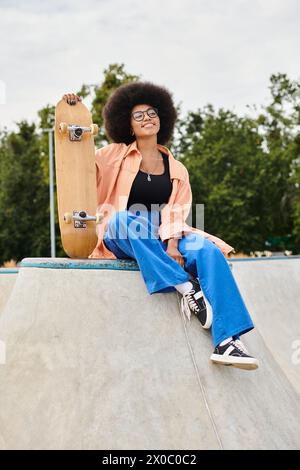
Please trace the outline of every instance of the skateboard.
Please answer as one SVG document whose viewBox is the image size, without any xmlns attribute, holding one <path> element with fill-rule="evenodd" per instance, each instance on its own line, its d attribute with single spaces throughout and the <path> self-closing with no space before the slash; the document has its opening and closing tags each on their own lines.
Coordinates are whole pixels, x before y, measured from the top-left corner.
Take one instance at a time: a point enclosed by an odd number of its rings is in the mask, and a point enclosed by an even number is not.
<svg viewBox="0 0 300 470">
<path fill-rule="evenodd" d="M 55 156 L 57 197 L 60 233 L 63 247 L 68 256 L 72 258 L 87 258 L 97 244 L 96 224 L 101 223 L 103 218 L 101 214 L 96 213 L 97 206 L 95 152 L 94 137 L 98 132 L 98 126 L 92 123 L 92 118 L 90 112 L 83 103 L 79 102 L 75 105 L 71 105 L 60 99 L 55 109 Z"/>
</svg>

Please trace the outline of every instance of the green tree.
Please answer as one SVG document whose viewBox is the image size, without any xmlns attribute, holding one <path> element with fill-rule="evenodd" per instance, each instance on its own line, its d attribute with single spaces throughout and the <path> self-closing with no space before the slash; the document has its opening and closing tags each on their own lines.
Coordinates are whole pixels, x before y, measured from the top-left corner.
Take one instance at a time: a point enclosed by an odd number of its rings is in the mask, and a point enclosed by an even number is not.
<svg viewBox="0 0 300 470">
<path fill-rule="evenodd" d="M 222 109 L 217 111 L 209 104 L 202 109 L 191 111 L 179 119 L 176 127 L 175 138 L 168 144 L 174 153 L 188 168 L 193 192 L 193 211 L 195 216 L 195 205 L 201 203 L 205 205 L 205 230 L 219 236 L 235 247 L 237 251 L 249 252 L 263 249 L 269 246 L 274 250 L 292 249 L 294 253 L 300 252 L 300 138 L 299 134 L 300 114 L 300 82 L 290 80 L 285 74 L 277 74 L 270 77 L 270 102 L 254 117 L 246 116 L 240 117 L 229 111 Z M 3 220 L 0 235 L 0 263 L 11 258 L 19 260 L 26 256 L 50 256 L 48 134 L 41 131 L 54 127 L 54 106 L 49 104 L 38 112 L 39 123 L 38 127 L 25 121 L 19 122 L 17 132 L 1 131 L 0 136 L 0 212 Z M 138 76 L 127 73 L 123 64 L 111 64 L 104 72 L 103 80 L 98 85 L 83 85 L 78 94 L 91 99 L 93 119 L 101 128 L 96 145 L 101 146 L 108 143 L 104 130 L 102 114 L 103 108 L 111 93 L 121 84 L 139 80 Z M 56 210 L 56 243 L 58 256 L 65 256 L 61 244 Z"/>
<path fill-rule="evenodd" d="M 288 80 L 285 74 L 272 75 L 270 82 L 271 102 L 256 118 L 247 116 L 241 117 L 222 109 L 216 112 L 211 105 L 195 112 L 189 112 L 186 118 L 181 120 L 178 126 L 178 140 L 176 144 L 177 153 L 189 170 L 194 197 L 194 203 L 205 203 L 205 229 L 225 239 L 239 250 L 246 252 L 268 248 L 278 250 L 291 249 L 295 252 L 299 251 L 299 204 L 299 83 Z"/>
<path fill-rule="evenodd" d="M 262 240 L 261 234 L 257 231 L 257 226 L 259 217 L 254 209 L 257 204 L 257 170 L 261 166 L 262 152 L 260 147 L 261 139 L 257 132 L 257 126 L 255 121 L 249 118 L 241 118 L 229 111 L 221 109 L 216 113 L 212 105 L 207 105 L 204 109 L 188 113 L 187 119 L 181 120 L 180 131 L 180 138 L 177 148 L 178 155 L 188 169 L 193 193 L 193 220 L 195 220 L 195 204 L 204 204 L 205 214 L 205 225 L 204 230 L 219 236 L 233 245 L 236 249 L 248 252 L 252 249 L 257 249 L 261 246 Z"/>
<path fill-rule="evenodd" d="M 263 112 L 258 117 L 259 131 L 263 139 L 266 156 L 263 171 L 263 178 L 261 192 L 263 205 L 261 217 L 263 217 L 268 228 L 267 241 L 272 249 L 278 250 L 291 249 L 298 252 L 300 248 L 299 222 L 300 204 L 298 187 L 300 182 L 299 173 L 300 143 L 299 131 L 300 117 L 300 82 L 289 80 L 286 74 L 273 74 L 270 79 L 270 85 L 271 101 L 269 105 L 263 108 Z"/>
<path fill-rule="evenodd" d="M 114 91 L 117 88 L 123 84 L 132 82 L 138 80 L 139 76 L 130 74 L 126 72 L 124 64 L 119 64 L 115 63 L 109 65 L 108 68 L 104 70 L 104 77 L 101 83 L 94 85 L 83 85 L 78 95 L 85 97 L 88 96 L 92 96 L 92 105 L 91 109 L 93 120 L 93 122 L 97 123 L 99 127 L 99 134 L 95 140 L 97 146 L 100 147 L 108 144 L 108 139 L 105 134 L 102 113 L 104 107 L 109 97 Z"/>
<path fill-rule="evenodd" d="M 30 256 L 48 256 L 49 211 L 48 206 L 48 188 L 44 180 L 40 162 L 41 160 L 40 143 L 36 133 L 35 125 L 23 121 L 18 124 L 18 131 L 16 132 L 2 134 L 0 150 L 0 172 L 1 180 L 0 203 L 0 211 L 3 221 L 0 234 L 0 263 L 11 258 L 18 260 Z"/>
<path fill-rule="evenodd" d="M 19 260 L 28 256 L 50 256 L 49 171 L 49 150 L 48 133 L 44 129 L 53 129 L 55 120 L 55 105 L 48 104 L 38 112 L 39 120 L 38 126 L 23 121 L 18 124 L 18 131 L 10 133 L 4 130 L 0 135 L 0 211 L 5 222 L 2 226 L 0 234 L 0 263 L 12 258 Z M 83 85 L 77 93 L 84 98 L 90 96 L 92 100 L 92 109 L 93 119 L 100 127 L 100 133 L 95 145 L 104 145 L 108 142 L 104 132 L 102 113 L 103 108 L 110 94 L 121 84 L 137 80 L 137 76 L 129 74 L 125 71 L 124 64 L 111 64 L 104 72 L 104 80 L 97 85 Z M 61 243 L 60 236 L 57 209 L 57 201 L 55 196 L 55 206 L 56 240 L 57 256 L 65 256 Z"/>
</svg>

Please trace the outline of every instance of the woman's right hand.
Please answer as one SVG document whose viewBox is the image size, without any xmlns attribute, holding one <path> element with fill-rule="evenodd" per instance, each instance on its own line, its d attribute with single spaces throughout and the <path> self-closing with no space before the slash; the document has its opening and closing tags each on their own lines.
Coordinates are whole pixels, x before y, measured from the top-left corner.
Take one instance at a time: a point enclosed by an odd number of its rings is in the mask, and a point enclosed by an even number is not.
<svg viewBox="0 0 300 470">
<path fill-rule="evenodd" d="M 79 96 L 73 93 L 67 93 L 69 94 L 64 94 L 62 98 L 64 100 L 70 105 L 76 105 L 77 102 L 82 101 L 82 98 Z"/>
<path fill-rule="evenodd" d="M 177 261 L 179 265 L 183 268 L 184 268 L 185 261 L 184 258 L 178 248 L 171 244 L 168 244 L 166 252 L 168 255 L 176 261 Z"/>
</svg>

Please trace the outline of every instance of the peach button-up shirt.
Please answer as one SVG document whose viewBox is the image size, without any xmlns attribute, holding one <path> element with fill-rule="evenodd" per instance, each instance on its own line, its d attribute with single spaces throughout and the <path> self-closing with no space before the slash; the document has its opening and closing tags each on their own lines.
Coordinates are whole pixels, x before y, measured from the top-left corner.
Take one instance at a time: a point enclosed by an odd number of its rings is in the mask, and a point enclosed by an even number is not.
<svg viewBox="0 0 300 470">
<path fill-rule="evenodd" d="M 113 143 L 96 150 L 97 202 L 97 210 L 104 214 L 103 223 L 97 226 L 98 243 L 88 258 L 116 259 L 117 258 L 103 243 L 104 234 L 110 219 L 115 212 L 125 211 L 133 182 L 139 170 L 142 157 L 135 140 L 131 145 Z M 235 249 L 219 238 L 196 228 L 189 226 L 186 222 L 192 205 L 192 193 L 187 169 L 180 161 L 176 160 L 168 148 L 158 144 L 157 149 L 168 155 L 169 161 L 170 176 L 172 183 L 172 191 L 168 202 L 161 210 L 161 222 L 158 232 L 159 237 L 163 241 L 173 238 L 179 238 L 183 235 L 190 233 L 197 233 L 212 241 L 226 255 Z"/>
</svg>

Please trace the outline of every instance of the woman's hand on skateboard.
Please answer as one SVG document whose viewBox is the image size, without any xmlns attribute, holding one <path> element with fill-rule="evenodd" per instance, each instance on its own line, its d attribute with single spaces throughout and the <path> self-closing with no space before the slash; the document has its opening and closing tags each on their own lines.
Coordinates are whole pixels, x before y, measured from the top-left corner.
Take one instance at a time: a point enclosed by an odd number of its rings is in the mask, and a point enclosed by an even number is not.
<svg viewBox="0 0 300 470">
<path fill-rule="evenodd" d="M 68 94 L 64 94 L 62 99 L 66 101 L 69 105 L 75 105 L 78 103 L 76 102 L 82 101 L 82 98 L 79 96 L 73 93 L 66 93 Z"/>
</svg>

